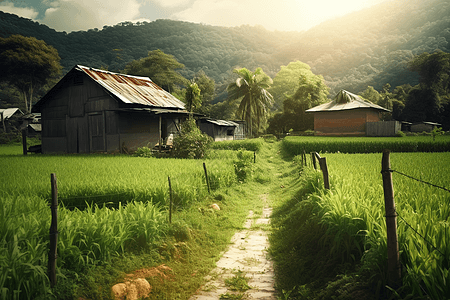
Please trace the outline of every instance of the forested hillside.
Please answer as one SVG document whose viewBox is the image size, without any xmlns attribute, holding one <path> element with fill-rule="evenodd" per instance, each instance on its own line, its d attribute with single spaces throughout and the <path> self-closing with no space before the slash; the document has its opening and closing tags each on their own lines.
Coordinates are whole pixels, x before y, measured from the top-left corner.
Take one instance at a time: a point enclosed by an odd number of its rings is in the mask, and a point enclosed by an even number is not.
<svg viewBox="0 0 450 300">
<path fill-rule="evenodd" d="M 179 72 L 190 80 L 199 69 L 215 80 L 218 94 L 224 91 L 225 86 L 229 83 L 232 69 L 236 67 L 245 67 L 252 70 L 260 66 L 272 79 L 281 66 L 295 60 L 300 60 L 310 65 L 313 72 L 324 76 L 332 97 L 341 87 L 356 93 L 362 92 L 369 84 L 379 91 L 385 83 L 390 83 L 392 87 L 407 83 L 414 85 L 418 83 L 417 75 L 406 70 L 406 63 L 413 55 L 440 49 L 450 53 L 450 0 L 394 0 L 323 23 L 306 32 L 286 32 L 268 31 L 261 27 L 242 26 L 230 28 L 168 20 L 159 20 L 148 23 L 123 23 L 98 29 L 68 33 L 56 31 L 42 24 L 10 14 L 0 12 L 0 36 L 5 37 L 14 34 L 36 37 L 55 47 L 62 59 L 61 63 L 65 72 L 76 64 L 81 64 L 93 67 L 102 67 L 114 71 L 121 71 L 128 62 L 146 56 L 148 51 L 159 49 L 166 53 L 173 55 L 187 67 Z"/>
</svg>

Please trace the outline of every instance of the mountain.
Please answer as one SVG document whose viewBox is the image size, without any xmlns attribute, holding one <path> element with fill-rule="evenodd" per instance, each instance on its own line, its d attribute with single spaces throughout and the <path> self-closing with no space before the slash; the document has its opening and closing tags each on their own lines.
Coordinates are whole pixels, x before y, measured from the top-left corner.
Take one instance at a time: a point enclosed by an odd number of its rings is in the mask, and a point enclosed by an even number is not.
<svg viewBox="0 0 450 300">
<path fill-rule="evenodd" d="M 0 11 L 0 37 L 6 37 L 13 34 L 36 37 L 55 47 L 62 58 L 62 63 L 65 73 L 77 63 L 93 67 L 105 67 L 113 71 L 120 71 L 130 61 L 146 56 L 148 51 L 159 49 L 174 56 L 187 67 L 181 71 L 182 75 L 189 79 L 200 70 L 204 70 L 207 75 L 215 80 L 219 99 L 225 97 L 225 88 L 232 78 L 232 70 L 236 67 L 245 67 L 251 70 L 260 67 L 273 78 L 282 66 L 298 59 L 309 64 L 315 74 L 323 75 L 333 95 L 342 88 L 357 93 L 363 91 L 369 84 L 379 91 L 385 83 L 390 83 L 392 87 L 407 83 L 414 85 L 418 83 L 418 76 L 406 69 L 407 63 L 414 55 L 439 49 L 450 53 L 450 0 L 393 0 L 321 24 L 305 32 L 289 32 L 269 31 L 261 27 L 242 26 L 230 28 L 168 20 L 159 20 L 135 24 L 126 22 L 111 26 L 69 33 L 56 31 L 42 24 Z"/>
</svg>

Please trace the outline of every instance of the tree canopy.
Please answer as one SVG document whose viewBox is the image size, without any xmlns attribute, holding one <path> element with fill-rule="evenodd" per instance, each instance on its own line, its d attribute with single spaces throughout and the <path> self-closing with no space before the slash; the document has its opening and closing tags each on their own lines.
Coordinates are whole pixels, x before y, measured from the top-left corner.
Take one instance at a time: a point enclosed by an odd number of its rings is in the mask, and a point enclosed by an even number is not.
<svg viewBox="0 0 450 300">
<path fill-rule="evenodd" d="M 274 86 L 276 81 L 278 90 L 283 91 L 283 86 L 286 86 L 287 92 L 284 93 L 283 109 L 282 113 L 275 114 L 269 122 L 270 124 L 268 130 L 272 133 L 278 133 L 285 132 L 291 129 L 297 131 L 304 131 L 309 129 L 313 129 L 313 115 L 309 115 L 304 112 L 312 107 L 328 101 L 327 96 L 329 93 L 329 89 L 326 85 L 322 76 L 313 74 L 307 64 L 297 61 L 290 64 L 279 72 L 274 79 Z"/>
<path fill-rule="evenodd" d="M 15 87 L 22 93 L 24 99 L 26 112 L 31 112 L 31 108 L 33 103 L 33 96 L 36 90 L 46 85 L 52 79 L 59 75 L 61 70 L 60 58 L 56 49 L 48 45 L 44 41 L 31 37 L 26 37 L 19 35 L 12 35 L 7 38 L 0 38 L 0 74 L 0 81 L 6 82 Z"/>
<path fill-rule="evenodd" d="M 284 102 L 287 98 L 291 97 L 297 90 L 299 86 L 299 80 L 300 76 L 309 76 L 312 74 L 310 66 L 300 61 L 294 61 L 296 62 L 291 62 L 286 66 L 281 66 L 280 70 L 275 76 L 273 80 L 273 84 L 270 89 L 270 91 L 274 98 L 274 108 L 281 110 Z"/>
<path fill-rule="evenodd" d="M 266 113 L 273 103 L 273 97 L 267 90 L 271 85 L 273 81 L 269 76 L 265 74 L 262 68 L 257 68 L 253 73 L 244 67 L 239 69 L 235 69 L 233 72 L 239 76 L 235 82 L 229 84 L 227 89 L 229 96 L 229 98 L 235 100 L 240 99 L 240 102 L 237 113 L 238 117 L 246 121 L 250 129 L 250 134 L 252 137 L 253 129 L 259 130 L 263 122 L 265 122 Z"/>
<path fill-rule="evenodd" d="M 125 66 L 124 73 L 137 76 L 146 76 L 148 77 L 159 86 L 170 92 L 174 91 L 174 85 L 188 85 L 189 81 L 176 70 L 184 68 L 183 64 L 178 62 L 176 58 L 173 55 L 167 54 L 158 49 L 159 50 L 149 51 L 147 57 L 135 60 Z"/>
</svg>

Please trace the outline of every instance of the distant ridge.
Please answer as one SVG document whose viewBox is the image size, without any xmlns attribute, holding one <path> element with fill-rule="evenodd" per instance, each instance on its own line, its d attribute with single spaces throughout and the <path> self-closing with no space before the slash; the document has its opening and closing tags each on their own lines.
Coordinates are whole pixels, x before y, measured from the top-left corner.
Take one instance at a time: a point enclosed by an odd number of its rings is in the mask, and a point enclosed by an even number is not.
<svg viewBox="0 0 450 300">
<path fill-rule="evenodd" d="M 413 85 L 418 83 L 417 75 L 406 70 L 406 64 L 414 55 L 439 49 L 450 53 L 450 1 L 436 0 L 396 0 L 383 3 L 321 24 L 305 32 L 273 32 L 260 27 L 243 26 L 231 28 L 196 24 L 187 22 L 167 20 L 158 20 L 148 23 L 133 24 L 129 22 L 103 28 L 69 33 L 55 31 L 47 26 L 12 14 L 0 12 L 0 36 L 5 37 L 14 34 L 36 37 L 55 47 L 59 52 L 65 73 L 75 65 L 82 64 L 98 68 L 105 67 L 112 71 L 120 71 L 129 61 L 146 56 L 148 51 L 159 49 L 174 56 L 187 67 L 180 72 L 187 78 L 191 78 L 200 70 L 204 70 L 207 75 L 215 80 L 219 95 L 223 92 L 231 77 L 231 71 L 236 67 L 245 67 L 249 69 L 260 67 L 273 78 L 282 65 L 287 65 L 290 61 L 299 60 L 309 64 L 315 74 L 323 75 L 333 95 L 343 88 L 357 94 L 369 85 L 379 90 L 386 83 L 390 83 L 392 87 L 408 83 Z"/>
</svg>

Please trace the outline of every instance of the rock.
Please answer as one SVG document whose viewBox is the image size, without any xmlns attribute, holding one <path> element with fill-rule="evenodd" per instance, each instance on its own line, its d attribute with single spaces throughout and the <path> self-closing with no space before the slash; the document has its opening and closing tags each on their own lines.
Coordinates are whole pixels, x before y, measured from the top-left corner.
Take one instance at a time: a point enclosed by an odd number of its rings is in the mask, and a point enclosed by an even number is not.
<svg viewBox="0 0 450 300">
<path fill-rule="evenodd" d="M 114 299 L 119 300 L 135 300 L 148 297 L 151 291 L 151 287 L 147 280 L 143 278 L 137 278 L 137 279 L 123 283 L 116 284 L 112 288 L 112 295 Z"/>
<path fill-rule="evenodd" d="M 216 210 L 220 210 L 220 206 L 219 208 L 218 204 L 215 203 L 211 205 L 211 209 L 212 208 Z"/>
</svg>

